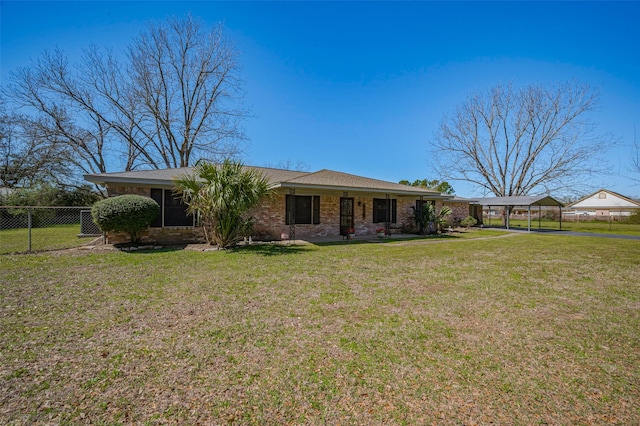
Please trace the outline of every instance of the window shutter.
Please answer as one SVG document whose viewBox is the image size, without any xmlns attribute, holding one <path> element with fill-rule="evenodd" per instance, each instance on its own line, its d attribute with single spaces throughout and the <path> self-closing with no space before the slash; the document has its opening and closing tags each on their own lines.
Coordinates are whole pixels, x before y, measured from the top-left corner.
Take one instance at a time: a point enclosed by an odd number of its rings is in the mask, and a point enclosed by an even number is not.
<svg viewBox="0 0 640 426">
<path fill-rule="evenodd" d="M 313 224 L 320 224 L 320 196 L 314 196 L 313 199 Z"/>
<path fill-rule="evenodd" d="M 397 201 L 396 199 L 392 199 L 391 202 L 391 222 L 393 223 L 397 223 Z"/>
<path fill-rule="evenodd" d="M 294 223 L 295 213 L 295 195 L 286 195 L 285 218 L 285 223 L 286 225 L 290 225 Z"/>
</svg>

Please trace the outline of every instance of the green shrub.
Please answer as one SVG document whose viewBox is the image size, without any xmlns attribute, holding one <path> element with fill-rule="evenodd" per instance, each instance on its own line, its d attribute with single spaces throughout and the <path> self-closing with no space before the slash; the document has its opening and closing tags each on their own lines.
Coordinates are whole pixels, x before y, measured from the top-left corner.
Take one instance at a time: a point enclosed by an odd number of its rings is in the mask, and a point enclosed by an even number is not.
<svg viewBox="0 0 640 426">
<path fill-rule="evenodd" d="M 467 216 L 465 219 L 461 220 L 460 224 L 465 227 L 468 228 L 477 224 L 477 219 L 471 216 Z"/>
<path fill-rule="evenodd" d="M 221 248 L 230 248 L 240 241 L 244 236 L 251 235 L 252 218 L 247 216 L 251 210 L 257 206 L 263 198 L 269 195 L 271 187 L 267 179 L 262 173 L 250 168 L 245 168 L 241 162 L 229 160 L 225 160 L 222 164 L 217 165 L 206 162 L 198 162 L 194 168 L 192 174 L 183 174 L 176 179 L 174 192 L 179 194 L 188 206 L 188 214 L 198 214 L 208 244 L 215 244 Z"/>
<path fill-rule="evenodd" d="M 92 216 L 93 220 L 103 232 L 125 232 L 129 234 L 132 242 L 139 242 L 141 232 L 149 227 L 160 211 L 159 205 L 151 198 L 135 195 L 124 195 L 101 200 L 94 204 L 92 208 Z"/>
<path fill-rule="evenodd" d="M 640 211 L 636 211 L 628 217 L 627 223 L 632 224 L 640 224 Z"/>
</svg>

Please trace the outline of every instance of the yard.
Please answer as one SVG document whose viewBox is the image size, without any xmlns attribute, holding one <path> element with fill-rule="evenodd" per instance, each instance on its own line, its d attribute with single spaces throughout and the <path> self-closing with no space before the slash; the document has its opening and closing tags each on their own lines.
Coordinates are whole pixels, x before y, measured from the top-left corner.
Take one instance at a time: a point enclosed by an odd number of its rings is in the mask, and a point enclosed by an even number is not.
<svg viewBox="0 0 640 426">
<path fill-rule="evenodd" d="M 632 223 L 599 220 L 579 221 L 569 221 L 563 220 L 561 225 L 563 230 L 568 231 L 596 233 L 632 235 L 640 236 L 640 224 Z M 539 226 L 543 229 L 552 229 L 556 230 L 560 229 L 560 222 L 556 220 L 543 219 L 539 220 L 531 218 L 531 229 L 536 230 Z M 528 219 L 510 219 L 510 227 L 516 229 L 528 229 Z M 503 226 L 500 219 L 492 218 L 490 226 Z M 485 219 L 485 226 L 489 226 L 489 221 Z"/>
<path fill-rule="evenodd" d="M 59 224 L 55 225 L 31 229 L 31 251 L 40 251 L 53 250 L 76 247 L 90 242 L 96 238 L 84 238 L 78 237 L 80 230 L 80 224 Z M 0 230 L 0 255 L 10 253 L 23 252 L 27 252 L 29 247 L 29 230 L 25 227 L 16 229 Z"/>
<path fill-rule="evenodd" d="M 222 253 L 175 250 L 133 252 L 79 251 L 0 256 L 0 423 L 198 424 L 639 424 L 640 412 L 640 241 L 527 234 L 503 234 L 484 230 L 451 238 L 379 243 L 288 246 L 256 245 Z"/>
</svg>

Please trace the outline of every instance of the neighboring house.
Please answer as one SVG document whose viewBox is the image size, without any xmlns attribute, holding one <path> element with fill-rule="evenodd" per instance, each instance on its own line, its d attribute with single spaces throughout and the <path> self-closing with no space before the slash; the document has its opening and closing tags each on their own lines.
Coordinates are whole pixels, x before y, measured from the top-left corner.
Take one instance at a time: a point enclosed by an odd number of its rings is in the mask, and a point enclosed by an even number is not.
<svg viewBox="0 0 640 426">
<path fill-rule="evenodd" d="M 619 218 L 629 216 L 635 212 L 640 211 L 640 202 L 626 197 L 620 194 L 604 189 L 600 189 L 594 193 L 584 197 L 577 201 L 566 206 L 565 214 L 567 218 L 578 218 L 583 217 L 591 219 L 602 219 Z"/>
<path fill-rule="evenodd" d="M 256 167 L 250 167 L 263 173 L 274 187 L 274 196 L 266 198 L 261 205 L 251 213 L 255 220 L 253 237 L 257 239 L 287 239 L 345 235 L 348 229 L 354 228 L 357 234 L 374 234 L 377 229 L 382 227 L 391 232 L 400 232 L 404 227 L 413 225 L 413 211 L 428 202 L 435 203 L 438 209 L 447 204 L 452 208 L 453 216 L 459 220 L 469 215 L 469 204 L 467 200 L 423 188 L 413 187 L 324 169 L 316 172 L 304 172 Z M 85 179 L 93 183 L 106 186 L 108 195 L 137 194 L 153 198 L 161 207 L 161 214 L 142 239 L 162 243 L 197 241 L 201 240 L 200 228 L 195 226 L 194 218 L 185 214 L 185 204 L 172 192 L 174 179 L 181 175 L 192 173 L 192 168 L 171 169 L 84 175 Z M 119 242 L 116 235 L 110 235 L 110 242 Z"/>
</svg>

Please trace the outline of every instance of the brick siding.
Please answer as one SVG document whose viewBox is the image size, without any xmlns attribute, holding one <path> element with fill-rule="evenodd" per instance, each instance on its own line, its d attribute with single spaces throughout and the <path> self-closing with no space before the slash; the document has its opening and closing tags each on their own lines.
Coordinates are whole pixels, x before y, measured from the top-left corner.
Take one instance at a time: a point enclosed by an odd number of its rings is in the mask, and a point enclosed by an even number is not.
<svg viewBox="0 0 640 426">
<path fill-rule="evenodd" d="M 291 227 L 286 224 L 285 215 L 286 194 L 275 193 L 264 201 L 259 208 L 249 213 L 254 218 L 253 239 L 278 240 L 288 238 Z M 325 236 L 338 236 L 340 232 L 340 196 L 316 194 L 307 195 L 320 195 L 320 224 L 296 224 L 295 229 L 296 238 L 301 239 Z M 201 229 L 188 227 L 165 227 L 163 228 L 150 228 L 142 234 L 142 242 L 163 244 L 197 242 L 205 241 Z M 377 228 L 385 227 L 385 223 L 373 223 L 373 197 L 357 197 L 352 197 L 354 201 L 354 226 L 357 235 L 367 235 L 374 234 Z M 391 224 L 390 229 L 391 233 L 411 232 L 416 230 L 413 215 L 416 200 L 411 198 L 397 198 L 397 222 Z M 150 187 L 138 187 L 118 186 L 108 188 L 109 197 L 126 194 L 135 194 L 150 197 Z M 447 203 L 452 209 L 452 218 L 458 221 L 469 215 L 469 205 L 464 203 Z M 127 234 L 116 233 L 109 233 L 107 237 L 110 243 L 125 242 L 128 238 Z M 436 206 L 439 210 L 442 206 L 442 202 L 437 200 Z"/>
<path fill-rule="evenodd" d="M 289 235 L 291 227 L 286 225 L 285 212 L 286 195 L 282 194 L 277 194 L 264 202 L 262 206 L 251 213 L 255 219 L 254 230 L 255 238 L 266 239 L 281 239 L 283 235 Z M 320 224 L 296 224 L 295 229 L 296 238 L 300 239 L 325 236 L 340 236 L 340 196 L 320 195 Z M 354 227 L 357 234 L 363 235 L 374 234 L 377 228 L 384 227 L 384 223 L 373 223 L 373 197 L 354 197 Z M 413 224 L 413 211 L 411 207 L 415 207 L 415 200 L 407 199 L 397 199 L 397 223 L 391 224 L 391 232 L 400 233 L 405 226 Z"/>
<path fill-rule="evenodd" d="M 200 227 L 161 227 L 163 228 L 151 227 L 141 233 L 141 244 L 171 244 L 194 243 L 205 242 L 204 235 Z M 109 186 L 107 190 L 110 197 L 128 194 L 150 197 L 151 191 L 150 187 L 119 186 L 115 187 Z M 125 233 L 108 232 L 106 237 L 108 243 L 113 244 L 124 243 L 129 241 L 129 235 Z"/>
</svg>

